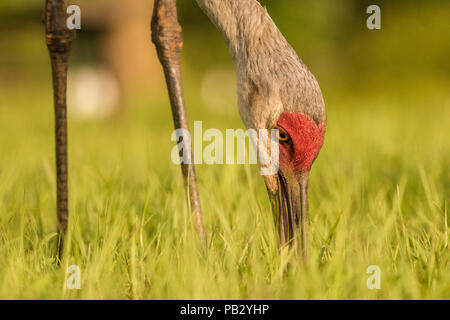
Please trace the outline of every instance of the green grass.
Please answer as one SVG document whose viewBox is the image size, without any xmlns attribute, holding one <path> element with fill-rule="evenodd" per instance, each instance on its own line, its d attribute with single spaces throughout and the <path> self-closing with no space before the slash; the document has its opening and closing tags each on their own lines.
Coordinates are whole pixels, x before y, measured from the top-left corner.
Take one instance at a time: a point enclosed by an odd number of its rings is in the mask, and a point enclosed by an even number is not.
<svg viewBox="0 0 450 320">
<path fill-rule="evenodd" d="M 208 240 L 206 253 L 200 249 L 186 204 L 179 168 L 170 162 L 172 124 L 165 96 L 159 100 L 136 103 L 114 119 L 86 123 L 75 120 L 70 121 L 70 230 L 62 269 L 55 266 L 55 177 L 53 147 L 53 118 L 49 89 L 41 93 L 19 94 L 10 91 L 0 102 L 0 224 L 0 298 L 13 299 L 185 299 L 429 299 L 450 297 L 450 286 L 448 213 L 450 182 L 450 145 L 448 141 L 449 99 L 433 103 L 402 106 L 395 102 L 388 104 L 361 99 L 351 102 L 328 101 L 328 129 L 324 148 L 312 170 L 310 193 L 311 264 L 305 269 L 299 256 L 287 251 L 279 253 L 274 225 L 262 180 L 255 166 L 201 166 L 197 169 Z M 224 117 L 196 106 L 189 120 L 204 120 L 204 127 L 234 128 L 242 127 L 236 112 Z M 66 290 L 66 267 L 74 264 L 82 269 L 82 290 Z M 382 272 L 381 290 L 368 290 L 366 268 L 371 265 L 379 265 Z"/>
</svg>

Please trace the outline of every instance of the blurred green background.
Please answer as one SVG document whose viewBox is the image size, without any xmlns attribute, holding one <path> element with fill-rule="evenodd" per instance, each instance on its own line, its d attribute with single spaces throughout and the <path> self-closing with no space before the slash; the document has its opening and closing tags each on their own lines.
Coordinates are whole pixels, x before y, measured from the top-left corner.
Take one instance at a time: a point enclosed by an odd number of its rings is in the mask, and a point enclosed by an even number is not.
<svg viewBox="0 0 450 320">
<path fill-rule="evenodd" d="M 402 102 L 400 106 L 408 110 L 410 103 L 420 99 L 424 104 L 441 98 L 449 87 L 450 75 L 449 55 L 450 51 L 450 2 L 442 0 L 414 1 L 398 0 L 394 1 L 326 0 L 276 1 L 262 1 L 283 33 L 318 79 L 324 93 L 328 108 L 332 110 L 334 99 L 344 99 L 362 96 L 377 99 L 386 95 L 391 99 Z M 154 55 L 154 49 L 150 40 L 149 23 L 152 1 L 144 0 L 108 0 L 85 1 L 75 0 L 67 3 L 80 5 L 82 10 L 82 24 L 71 60 L 71 72 L 82 66 L 102 65 L 108 69 L 125 91 L 120 95 L 127 98 L 120 103 L 128 103 L 130 97 L 145 96 L 150 99 L 158 95 L 164 96 L 161 72 Z M 0 5 L 0 61 L 1 65 L 0 82 L 2 88 L 20 89 L 22 95 L 27 91 L 47 89 L 50 82 L 49 63 L 44 41 L 43 27 L 41 22 L 43 1 L 33 0 L 3 0 Z M 232 70 L 232 63 L 223 39 L 193 1 L 178 1 L 181 24 L 184 29 L 185 45 L 183 53 L 183 71 L 187 88 L 187 95 L 200 93 L 204 78 L 217 76 L 227 81 L 226 72 Z M 382 10 L 382 30 L 368 30 L 365 23 L 368 16 L 365 11 L 369 4 L 379 4 Z M 234 93 L 224 92 L 224 99 Z M 194 104 L 190 103 L 188 107 L 195 110 Z"/>
<path fill-rule="evenodd" d="M 405 298 L 448 298 L 450 294 L 448 214 L 450 155 L 450 1 L 281 0 L 263 1 L 275 22 L 319 81 L 327 107 L 328 124 L 325 145 L 312 170 L 310 192 L 312 265 L 306 271 L 293 255 L 280 255 L 264 185 L 257 169 L 244 166 L 199 166 L 197 172 L 210 251 L 206 258 L 197 250 L 183 191 L 180 170 L 170 161 L 172 122 L 163 74 L 150 39 L 151 0 L 72 0 L 65 3 L 81 5 L 82 29 L 78 31 L 69 66 L 69 140 L 71 243 L 64 265 L 79 264 L 83 271 L 83 291 L 71 293 L 64 289 L 65 274 L 53 264 L 55 228 L 55 191 L 53 117 L 50 64 L 41 20 L 44 0 L 0 0 L 0 263 L 0 297 L 7 298 Z M 179 16 L 185 34 L 182 67 L 189 123 L 202 119 L 204 128 L 243 128 L 237 109 L 235 75 L 225 42 L 193 0 L 178 0 Z M 383 269 L 383 291 L 369 291 L 365 286 L 366 266 L 378 263 Z M 366 29 L 366 8 L 373 3 L 381 7 L 382 30 Z"/>
</svg>

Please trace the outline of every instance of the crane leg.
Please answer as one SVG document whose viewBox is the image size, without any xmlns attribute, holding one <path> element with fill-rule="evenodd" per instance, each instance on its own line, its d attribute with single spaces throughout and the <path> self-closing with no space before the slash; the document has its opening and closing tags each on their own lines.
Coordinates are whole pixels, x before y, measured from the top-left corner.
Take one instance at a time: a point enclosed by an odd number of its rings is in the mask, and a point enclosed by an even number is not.
<svg viewBox="0 0 450 320">
<path fill-rule="evenodd" d="M 44 20 L 47 46 L 49 50 L 51 62 L 52 71 L 54 102 L 55 126 L 56 174 L 57 204 L 58 231 L 57 260 L 59 264 L 62 255 L 64 238 L 67 228 L 69 215 L 68 210 L 68 178 L 67 155 L 67 107 L 66 100 L 67 78 L 67 71 L 68 61 L 73 41 L 75 37 L 75 31 L 67 29 L 66 22 L 66 7 L 63 0 L 46 0 L 45 5 Z"/>
<path fill-rule="evenodd" d="M 183 44 L 182 29 L 178 22 L 176 0 L 154 0 L 153 16 L 151 21 L 152 39 L 156 47 L 159 59 L 162 65 L 164 72 L 170 100 L 175 129 L 183 129 L 188 133 L 188 127 L 180 68 L 180 55 Z M 189 140 L 179 136 L 180 141 L 183 145 L 183 152 L 188 154 L 180 154 L 185 161 L 181 163 L 182 172 L 186 189 L 188 196 L 188 203 L 194 216 L 197 230 L 202 244 L 205 245 L 205 239 L 199 195 L 197 185 L 195 169 L 192 159 L 192 149 Z"/>
</svg>

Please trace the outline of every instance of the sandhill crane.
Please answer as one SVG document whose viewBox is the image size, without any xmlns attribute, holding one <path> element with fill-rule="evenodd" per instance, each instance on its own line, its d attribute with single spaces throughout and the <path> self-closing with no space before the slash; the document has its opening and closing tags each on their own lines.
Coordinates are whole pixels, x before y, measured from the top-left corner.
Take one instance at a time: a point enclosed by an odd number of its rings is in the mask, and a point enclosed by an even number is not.
<svg viewBox="0 0 450 320">
<path fill-rule="evenodd" d="M 322 146 L 326 127 L 325 105 L 320 88 L 315 78 L 283 36 L 265 9 L 255 0 L 195 0 L 201 8 L 226 39 L 235 67 L 237 77 L 239 113 L 246 127 L 256 129 L 279 129 L 279 170 L 277 175 L 263 176 L 278 226 L 280 244 L 291 243 L 297 246 L 296 233 L 299 227 L 301 236 L 301 244 L 304 260 L 308 261 L 308 178 L 310 169 Z M 186 118 L 179 65 L 179 56 L 182 45 L 181 28 L 177 20 L 176 0 L 155 0 L 152 24 L 152 36 L 165 72 L 176 128 L 187 128 Z M 191 205 L 197 217 L 198 227 L 202 236 L 201 213 L 193 165 L 183 164 L 183 174 L 189 190 Z"/>
<path fill-rule="evenodd" d="M 304 259 L 308 261 L 308 178 L 310 169 L 322 146 L 326 127 L 325 105 L 317 81 L 280 32 L 265 9 L 255 0 L 197 0 L 198 4 L 226 38 L 235 66 L 237 77 L 239 114 L 248 129 L 279 129 L 279 174 L 263 176 L 278 226 L 281 244 L 292 243 L 297 246 L 297 228 L 301 230 L 301 243 Z M 53 74 L 55 117 L 57 179 L 57 208 L 61 243 L 68 224 L 67 153 L 66 87 L 67 75 L 67 63 L 75 33 L 66 28 L 64 0 L 46 0 L 44 21 Z M 171 104 L 175 128 L 188 129 L 179 64 L 179 57 L 182 46 L 182 36 L 177 17 L 176 0 L 155 0 L 152 22 L 152 38 L 165 73 Z M 190 207 L 196 218 L 196 223 L 201 241 L 205 241 L 195 172 L 190 146 L 186 146 L 182 149 L 187 153 L 187 163 L 182 163 L 182 171 L 189 198 Z M 59 256 L 62 248 L 60 244 Z"/>
</svg>

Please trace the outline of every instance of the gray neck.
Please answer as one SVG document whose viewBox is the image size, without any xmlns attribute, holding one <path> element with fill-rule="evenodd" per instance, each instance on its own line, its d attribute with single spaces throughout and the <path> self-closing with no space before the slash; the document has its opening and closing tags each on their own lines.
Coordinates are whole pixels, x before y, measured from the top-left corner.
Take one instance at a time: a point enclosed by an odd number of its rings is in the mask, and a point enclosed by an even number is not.
<svg viewBox="0 0 450 320">
<path fill-rule="evenodd" d="M 324 104 L 321 92 L 316 80 L 278 29 L 265 8 L 261 6 L 257 0 L 196 0 L 198 4 L 226 39 L 235 64 L 238 81 L 238 95 L 241 115 L 247 126 L 260 127 L 267 126 L 265 122 L 277 119 L 281 111 L 303 112 L 319 124 L 325 119 L 325 113 Z M 255 122 L 256 116 L 249 114 L 258 109 L 260 120 Z M 247 106 L 257 107 L 250 110 Z"/>
<path fill-rule="evenodd" d="M 249 49 L 257 47 L 261 45 L 269 38 L 274 42 L 270 45 L 278 46 L 282 43 L 286 43 L 286 41 L 274 23 L 265 9 L 255 0 L 196 0 L 198 4 L 226 39 L 234 60 L 237 64 L 239 58 L 246 59 Z"/>
</svg>

